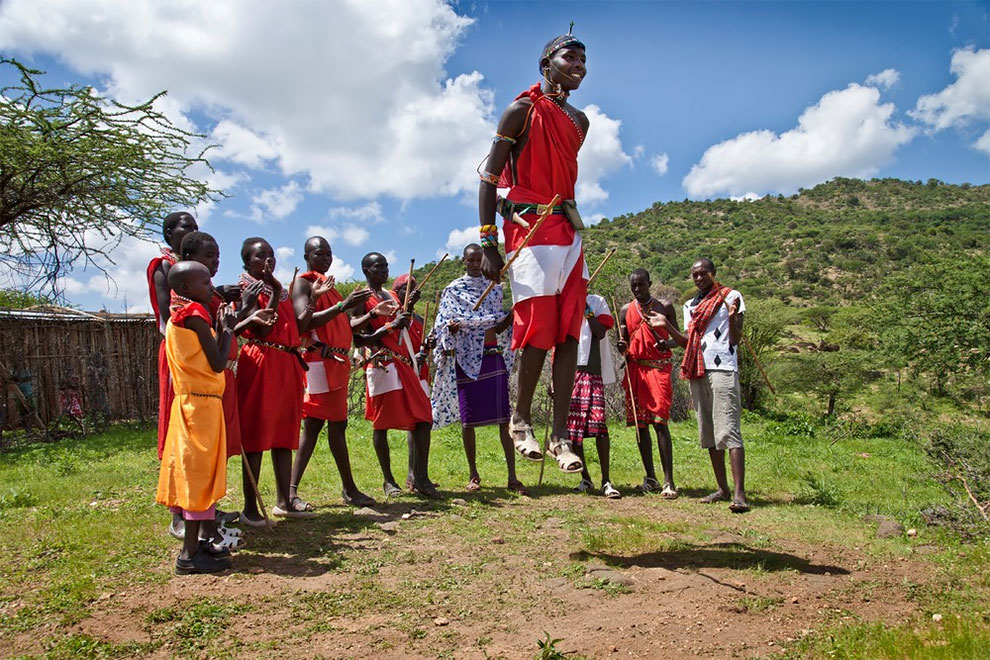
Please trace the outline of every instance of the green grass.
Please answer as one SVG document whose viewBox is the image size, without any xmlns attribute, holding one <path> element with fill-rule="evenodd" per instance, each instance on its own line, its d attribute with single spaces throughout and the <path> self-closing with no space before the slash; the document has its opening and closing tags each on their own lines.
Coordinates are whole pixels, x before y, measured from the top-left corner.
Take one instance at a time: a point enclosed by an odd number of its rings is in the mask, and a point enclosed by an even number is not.
<svg viewBox="0 0 990 660">
<path fill-rule="evenodd" d="M 249 614 L 291 617 L 298 626 L 288 639 L 336 631 L 341 617 L 391 611 L 404 638 L 383 638 L 381 649 L 426 645 L 439 657 L 471 641 L 458 640 L 452 629 L 437 629 L 423 612 L 450 607 L 452 617 L 478 617 L 478 605 L 453 597 L 476 583 L 489 585 L 483 597 L 494 618 L 514 616 L 536 604 L 518 602 L 504 576 L 506 557 L 539 557 L 532 541 L 551 517 L 560 521 L 556 529 L 579 553 L 547 559 L 542 570 L 580 584 L 588 559 L 622 567 L 629 557 L 650 553 L 687 568 L 713 563 L 745 572 L 748 581 L 804 569 L 801 558 L 777 551 L 777 539 L 795 539 L 807 544 L 861 549 L 869 560 L 884 563 L 908 557 L 928 563 L 932 571 L 900 586 L 926 617 L 941 611 L 940 626 L 926 619 L 895 627 L 856 622 L 820 630 L 787 648 L 792 657 L 979 657 L 988 645 L 990 601 L 990 547 L 963 543 L 947 532 L 924 527 L 918 511 L 945 500 L 916 438 L 846 436 L 836 442 L 818 425 L 795 418 L 770 419 L 746 413 L 743 428 L 747 451 L 747 486 L 754 510 L 746 517 L 732 518 L 734 542 L 712 546 L 722 523 L 693 500 L 714 488 L 707 452 L 698 449 L 694 421 L 672 424 L 676 479 L 683 497 L 663 504 L 664 516 L 620 513 L 601 498 L 569 494 L 575 480 L 548 465 L 543 486 L 535 488 L 540 465 L 519 461 L 519 476 L 535 493 L 534 505 L 508 507 L 519 497 L 504 491 L 505 462 L 493 428 L 478 432 L 478 456 L 483 488 L 479 494 L 464 494 L 467 472 L 458 432 L 450 427 L 434 434 L 430 476 L 451 496 L 465 502 L 432 504 L 410 497 L 399 498 L 393 506 L 427 513 L 401 523 L 414 536 L 419 529 L 473 548 L 470 558 L 446 561 L 445 548 L 340 542 L 343 533 L 363 538 L 381 534 L 373 521 L 358 518 L 339 504 L 340 482 L 325 443 L 318 447 L 299 492 L 322 509 L 314 524 L 296 525 L 291 549 L 278 534 L 257 534 L 235 560 L 249 572 L 230 575 L 232 583 L 250 580 L 252 567 L 269 565 L 285 552 L 309 571 L 334 572 L 339 578 L 328 591 L 291 591 L 232 602 L 204 599 L 148 604 L 140 616 L 152 642 L 115 644 L 63 628 L 99 612 L 104 598 L 139 585 L 152 587 L 169 582 L 177 544 L 163 532 L 169 515 L 153 501 L 158 467 L 153 429 L 118 424 L 104 434 L 52 444 L 25 444 L 0 456 L 0 643 L 25 635 L 43 640 L 41 657 L 117 658 L 141 656 L 165 645 L 178 655 L 264 654 L 265 647 L 218 638 L 221 629 Z M 379 499 L 381 478 L 365 421 L 352 421 L 349 430 L 351 460 L 358 485 Z M 613 424 L 612 480 L 627 496 L 643 475 L 631 432 Z M 879 512 L 920 531 L 920 538 L 877 540 L 861 516 Z M 743 612 L 770 613 L 780 602 L 776 597 L 746 595 L 735 604 Z M 238 460 L 232 460 L 228 477 L 228 495 L 220 508 L 237 509 L 242 501 Z M 391 433 L 393 473 L 402 481 L 406 459 L 405 434 Z M 271 468 L 266 457 L 260 484 L 269 507 L 276 500 Z M 611 597 L 626 593 L 626 587 L 605 581 L 588 585 Z M 852 583 L 851 588 L 878 599 L 884 587 Z M 409 567 L 402 579 L 383 582 L 381 576 L 396 567 Z M 586 451 L 594 479 L 600 474 L 593 442 Z M 912 556 L 912 547 L 922 542 L 936 547 L 928 556 Z"/>
</svg>

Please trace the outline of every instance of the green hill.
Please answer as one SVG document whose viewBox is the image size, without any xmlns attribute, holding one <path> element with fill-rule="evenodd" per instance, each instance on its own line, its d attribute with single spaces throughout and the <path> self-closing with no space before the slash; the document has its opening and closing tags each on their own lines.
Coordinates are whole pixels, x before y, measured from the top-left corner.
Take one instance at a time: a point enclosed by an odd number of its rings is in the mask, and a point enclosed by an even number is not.
<svg viewBox="0 0 990 660">
<path fill-rule="evenodd" d="M 605 220 L 583 232 L 588 266 L 592 270 L 611 246 L 619 250 L 608 268 L 610 284 L 639 265 L 650 270 L 656 283 L 671 286 L 684 294 L 694 289 L 687 275 L 693 261 L 702 256 L 711 257 L 718 265 L 720 279 L 752 296 L 777 298 L 801 306 L 842 304 L 862 300 L 882 279 L 928 258 L 945 259 L 958 252 L 981 254 L 990 240 L 990 185 L 950 185 L 931 178 L 927 183 L 887 179 L 862 180 L 838 178 L 788 197 L 771 195 L 755 201 L 714 200 L 656 203 L 649 209 Z M 463 271 L 456 259 L 442 265 L 426 288 L 424 300 Z M 416 270 L 420 278 L 433 265 Z"/>
</svg>

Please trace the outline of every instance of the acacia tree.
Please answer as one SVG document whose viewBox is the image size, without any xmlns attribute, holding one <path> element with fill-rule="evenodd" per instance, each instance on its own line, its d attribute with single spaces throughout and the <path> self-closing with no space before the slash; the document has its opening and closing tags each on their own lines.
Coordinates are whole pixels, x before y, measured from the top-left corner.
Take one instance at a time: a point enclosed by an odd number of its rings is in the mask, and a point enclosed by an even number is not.
<svg viewBox="0 0 990 660">
<path fill-rule="evenodd" d="M 99 95 L 92 87 L 82 86 L 49 89 L 40 84 L 41 71 L 31 69 L 12 59 L 0 58 L 0 78 L 15 78 L 17 82 L 0 88 L 0 262 L 16 275 L 14 283 L 27 288 L 50 287 L 55 294 L 59 276 L 74 261 L 102 269 L 101 263 L 125 236 L 151 238 L 156 235 L 163 216 L 176 209 L 188 208 L 223 195 L 189 173 L 196 164 L 212 170 L 203 153 L 194 147 L 204 136 L 178 128 L 153 106 L 165 91 L 138 105 L 126 105 Z"/>
</svg>

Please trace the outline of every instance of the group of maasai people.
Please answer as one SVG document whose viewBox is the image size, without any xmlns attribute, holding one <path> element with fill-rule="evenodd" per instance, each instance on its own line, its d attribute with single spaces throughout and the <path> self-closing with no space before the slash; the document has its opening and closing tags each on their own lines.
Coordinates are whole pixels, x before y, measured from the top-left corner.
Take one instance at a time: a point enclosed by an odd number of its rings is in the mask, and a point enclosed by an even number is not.
<svg viewBox="0 0 990 660">
<path fill-rule="evenodd" d="M 232 524 L 267 525 L 258 487 L 263 452 L 270 452 L 276 487 L 274 517 L 308 518 L 314 508 L 299 495 L 299 487 L 323 426 L 343 485 L 343 502 L 360 507 L 376 503 L 354 483 L 346 441 L 348 384 L 353 369 L 365 372 L 366 407 L 387 498 L 404 492 L 391 471 L 387 431 L 406 430 L 408 446 L 406 489 L 429 499 L 442 497 L 428 473 L 432 429 L 460 422 L 469 471 L 467 491 L 479 490 L 475 428 L 497 424 L 506 461 L 510 491 L 528 493 L 515 472 L 515 454 L 537 462 L 548 456 L 566 473 L 581 473 L 577 492 L 594 491 L 583 448 L 584 438 L 595 438 L 602 472 L 602 495 L 615 500 L 622 495 L 610 480 L 604 385 L 616 382 L 616 361 L 606 335 L 616 324 L 605 298 L 590 293 L 574 196 L 578 152 L 590 127 L 587 116 L 567 102 L 586 74 L 586 47 L 569 32 L 548 42 L 538 61 L 543 80 L 518 96 L 502 116 L 481 176 L 479 195 L 480 241 L 463 250 L 464 275 L 443 288 L 432 329 L 415 311 L 421 290 L 409 274 L 390 280 L 388 260 L 378 252 L 367 253 L 360 264 L 367 284 L 343 296 L 328 273 L 334 257 L 328 240 L 311 236 L 304 244 L 305 270 L 286 287 L 274 275 L 276 260 L 271 243 L 260 237 L 245 238 L 240 249 L 244 270 L 237 285 L 214 287 L 221 250 L 188 213 L 172 213 L 162 223 L 166 248 L 147 267 L 151 303 L 163 338 L 159 356 L 160 394 L 158 449 L 161 465 L 156 499 L 174 513 L 168 531 L 184 543 L 176 561 L 176 573 L 212 573 L 231 567 L 231 551 L 243 543 L 243 532 Z M 718 488 L 702 502 L 729 501 L 732 511 L 747 511 L 736 352 L 745 308 L 741 295 L 715 281 L 715 264 L 700 258 L 690 270 L 699 294 L 683 306 L 684 332 L 680 331 L 672 305 L 652 297 L 649 272 L 636 268 L 629 279 L 633 300 L 618 310 L 618 341 L 628 426 L 634 426 L 646 475 L 638 490 L 676 499 L 671 441 L 667 426 L 672 396 L 672 346 L 685 347 L 680 376 L 689 380 L 703 447 L 709 450 Z M 533 431 L 533 403 L 548 350 L 552 352 L 550 440 L 542 447 Z M 224 513 L 215 506 L 226 493 L 226 461 L 242 455 L 243 509 Z M 497 212 L 501 217 L 513 309 L 504 312 L 501 280 L 505 262 L 498 246 Z M 663 480 L 656 478 L 650 428 L 656 432 Z M 517 361 L 517 399 L 509 400 L 509 375 Z M 728 487 L 724 452 L 729 451 L 734 485 Z"/>
</svg>

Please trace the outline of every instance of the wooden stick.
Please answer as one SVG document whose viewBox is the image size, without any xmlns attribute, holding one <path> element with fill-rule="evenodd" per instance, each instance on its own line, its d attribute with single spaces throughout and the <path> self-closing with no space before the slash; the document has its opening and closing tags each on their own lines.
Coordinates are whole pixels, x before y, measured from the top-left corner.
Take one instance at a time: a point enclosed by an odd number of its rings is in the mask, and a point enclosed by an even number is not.
<svg viewBox="0 0 990 660">
<path fill-rule="evenodd" d="M 412 289 L 413 276 L 413 272 L 415 263 L 415 259 L 411 259 L 410 264 L 408 279 L 406 283 L 405 292 L 405 297 L 402 309 L 404 311 L 408 311 L 409 300 Z"/>
<path fill-rule="evenodd" d="M 444 261 L 448 258 L 449 254 L 445 253 L 443 256 L 429 272 L 419 284 L 416 288 L 418 291 L 422 289 L 435 272 Z"/>
<path fill-rule="evenodd" d="M 548 387 L 547 406 L 547 412 L 545 418 L 545 435 L 541 460 L 540 472 L 538 482 L 538 486 L 542 486 L 547 452 L 549 447 L 549 430 L 551 419 L 551 393 Z"/>
<path fill-rule="evenodd" d="M 247 458 L 243 445 L 240 449 L 243 463 L 250 482 L 265 522 L 266 527 L 271 527 L 273 524 L 268 516 L 266 507 L 263 500 L 254 474 L 250 463 Z"/>
<path fill-rule="evenodd" d="M 292 279 L 290 282 L 288 290 L 288 296 L 290 303 L 292 300 L 292 295 L 294 286 L 299 272 L 299 268 L 295 267 Z"/>
<path fill-rule="evenodd" d="M 625 370 L 626 382 L 629 393 L 636 433 L 637 442 L 639 441 L 638 430 L 638 418 L 634 393 L 631 377 L 629 370 L 629 359 L 627 354 L 624 354 L 623 357 L 625 365 Z M 614 296 L 612 298 L 613 307 L 616 311 L 617 316 L 621 313 L 621 309 L 616 304 Z M 647 322 L 644 318 L 643 323 Z M 628 350 L 628 341 L 627 343 L 627 352 Z"/>
<path fill-rule="evenodd" d="M 757 356 L 753 348 L 745 334 L 740 333 L 740 335 L 751 356 L 772 393 L 776 396 L 776 392 Z"/>
<path fill-rule="evenodd" d="M 617 252 L 616 248 L 611 248 L 607 253 L 599 265 L 590 277 L 587 284 L 589 288 L 591 284 L 610 258 Z"/>
<path fill-rule="evenodd" d="M 505 274 L 518 256 L 538 230 L 547 217 L 552 214 L 554 207 L 560 202 L 560 196 L 558 193 L 547 206 L 544 212 L 515 251 L 511 259 L 504 265 L 499 274 L 499 279 L 491 281 L 486 289 L 478 300 L 473 308 L 474 312 L 479 309 L 483 301 Z"/>
</svg>

